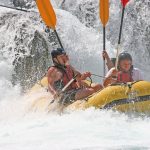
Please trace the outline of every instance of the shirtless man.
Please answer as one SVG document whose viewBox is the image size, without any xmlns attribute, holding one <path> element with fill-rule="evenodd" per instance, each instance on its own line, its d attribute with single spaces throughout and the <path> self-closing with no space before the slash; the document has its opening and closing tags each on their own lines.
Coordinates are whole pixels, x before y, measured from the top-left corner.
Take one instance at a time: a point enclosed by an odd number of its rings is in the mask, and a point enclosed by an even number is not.
<svg viewBox="0 0 150 150">
<path fill-rule="evenodd" d="M 58 97 L 62 89 L 77 73 L 78 75 L 76 79 L 66 90 L 63 94 L 61 98 L 61 101 L 63 101 L 63 103 L 68 104 L 80 99 L 86 98 L 88 96 L 102 89 L 102 86 L 99 84 L 93 84 L 90 86 L 86 85 L 86 87 L 85 88 L 85 83 L 82 81 L 91 76 L 91 74 L 90 72 L 86 72 L 82 74 L 74 69 L 69 63 L 69 59 L 67 54 L 66 53 L 62 48 L 58 48 L 57 50 L 53 50 L 51 53 L 52 58 L 54 65 L 55 66 L 50 67 L 47 74 L 48 80 L 48 86 L 49 92 L 53 95 L 54 99 Z"/>
</svg>

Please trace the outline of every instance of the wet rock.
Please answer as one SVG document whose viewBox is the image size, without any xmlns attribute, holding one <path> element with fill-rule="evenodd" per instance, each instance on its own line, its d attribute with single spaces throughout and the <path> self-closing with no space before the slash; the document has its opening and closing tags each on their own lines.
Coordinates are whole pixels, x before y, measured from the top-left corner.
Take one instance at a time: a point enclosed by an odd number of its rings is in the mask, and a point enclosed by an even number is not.
<svg viewBox="0 0 150 150">
<path fill-rule="evenodd" d="M 51 33 L 45 33 L 43 29 L 44 26 L 45 25 L 41 24 L 42 27 L 41 31 L 39 26 L 40 24 L 40 19 L 38 15 L 39 14 L 27 14 L 24 18 L 25 13 L 20 13 L 16 14 L 16 12 L 12 12 L 14 13 L 6 13 L 0 16 L 1 20 L 0 25 L 0 39 L 1 37 L 0 46 L 0 53 L 2 57 L 6 59 L 11 63 L 12 63 L 14 68 L 12 80 L 13 84 L 17 84 L 19 83 L 22 87 L 24 91 L 36 83 L 37 80 L 41 79 L 47 70 L 47 69 L 51 64 L 52 60 L 51 62 L 50 52 L 56 45 L 57 47 L 57 43 L 55 43 L 56 38 L 50 38 L 54 36 L 52 31 L 49 32 Z"/>
<path fill-rule="evenodd" d="M 35 5 L 35 1 L 31 0 L 12 0 L 12 4 L 16 7 L 24 8 L 29 9 L 34 7 Z"/>
<path fill-rule="evenodd" d="M 46 41 L 42 35 L 37 31 L 35 31 L 33 39 L 30 42 L 28 46 L 30 53 L 27 55 L 24 54 L 26 54 L 26 50 L 22 46 L 21 48 L 19 43 L 23 42 L 21 41 L 26 39 L 15 39 L 16 42 L 16 46 L 15 51 L 18 52 L 18 55 L 16 55 L 16 58 L 14 62 L 15 67 L 14 72 L 15 70 L 15 73 L 13 77 L 15 82 L 18 81 L 24 89 L 31 87 L 38 80 L 45 75 L 46 72 L 49 64 L 50 64 L 49 51 L 48 45 Z M 20 54 L 23 54 L 24 56 L 22 57 L 21 58 Z M 18 44 L 18 47 L 17 45 Z"/>
</svg>

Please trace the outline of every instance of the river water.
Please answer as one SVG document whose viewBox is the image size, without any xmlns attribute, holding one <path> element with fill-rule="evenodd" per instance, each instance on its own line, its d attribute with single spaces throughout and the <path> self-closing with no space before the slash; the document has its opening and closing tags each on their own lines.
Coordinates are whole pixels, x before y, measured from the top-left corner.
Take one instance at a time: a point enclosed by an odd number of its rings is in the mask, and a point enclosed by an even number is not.
<svg viewBox="0 0 150 150">
<path fill-rule="evenodd" d="M 9 59 L 5 59 L 2 54 L 0 57 L 0 150 L 150 150 L 150 134 L 149 130 L 150 124 L 150 120 L 149 115 L 141 114 L 127 114 L 111 111 L 98 110 L 91 108 L 84 111 L 79 110 L 74 112 L 68 111 L 64 112 L 61 116 L 56 113 L 36 112 L 30 112 L 29 109 L 32 99 L 29 99 L 21 94 L 21 89 L 19 85 L 13 86 L 11 82 L 11 76 L 13 71 L 13 67 L 11 64 L 10 55 L 6 53 L 5 57 L 7 56 Z M 68 51 L 72 59 L 74 65 L 75 65 L 80 69 L 85 70 L 89 68 L 97 73 L 102 73 L 102 71 L 96 68 L 103 65 L 99 61 L 98 50 L 101 45 L 99 45 L 99 36 L 92 29 L 87 29 L 78 22 L 75 17 L 70 26 L 64 27 L 64 32 L 66 31 L 68 38 L 75 41 L 72 46 L 67 47 L 73 49 L 74 45 L 77 45 L 76 49 L 84 49 L 84 52 L 78 51 L 82 53 L 78 56 L 75 49 L 72 53 Z M 62 22 L 58 22 L 60 26 L 64 26 L 67 22 L 67 18 L 72 19 L 72 16 L 67 14 L 66 12 L 57 10 L 58 16 L 64 15 L 66 18 L 62 18 Z M 80 44 L 78 39 L 71 37 L 73 34 L 84 42 Z M 75 64 L 80 61 L 85 66 L 83 67 Z M 81 33 L 76 31 L 76 26 L 80 25 L 80 28 L 77 29 L 83 32 Z M 9 41 L 9 37 L 7 38 L 4 36 L 3 40 L 8 44 L 5 40 Z M 6 9 L 1 10 L 0 14 L 6 12 Z M 108 47 L 112 46 L 107 41 Z M 84 53 L 87 51 L 86 58 Z M 94 47 L 90 46 L 95 43 Z M 83 36 L 87 33 L 87 37 Z M 6 29 L 1 29 L 1 32 Z M 94 36 L 97 39 L 93 40 Z"/>
</svg>

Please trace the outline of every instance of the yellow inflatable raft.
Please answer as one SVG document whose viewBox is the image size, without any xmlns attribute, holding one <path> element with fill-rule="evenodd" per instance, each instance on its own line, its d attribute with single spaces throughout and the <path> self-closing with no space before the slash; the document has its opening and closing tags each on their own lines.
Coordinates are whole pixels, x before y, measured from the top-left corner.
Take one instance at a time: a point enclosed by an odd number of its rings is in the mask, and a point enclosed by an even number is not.
<svg viewBox="0 0 150 150">
<path fill-rule="evenodd" d="M 146 81 L 136 81 L 138 82 L 134 82 L 125 84 L 112 85 L 90 96 L 85 99 L 81 100 L 79 100 L 68 106 L 65 108 L 72 109 L 86 109 L 90 107 L 94 107 L 100 109 L 111 109 L 120 111 L 125 112 L 133 111 L 140 112 L 149 112 L 150 110 L 150 82 Z M 49 109 L 50 103 L 50 98 L 48 93 L 47 95 L 39 97 L 32 105 L 32 108 L 35 110 Z M 42 89 L 46 91 L 48 83 L 47 82 L 47 78 L 45 77 L 38 83 L 34 85 L 30 92 L 32 93 L 34 92 L 35 93 Z"/>
</svg>

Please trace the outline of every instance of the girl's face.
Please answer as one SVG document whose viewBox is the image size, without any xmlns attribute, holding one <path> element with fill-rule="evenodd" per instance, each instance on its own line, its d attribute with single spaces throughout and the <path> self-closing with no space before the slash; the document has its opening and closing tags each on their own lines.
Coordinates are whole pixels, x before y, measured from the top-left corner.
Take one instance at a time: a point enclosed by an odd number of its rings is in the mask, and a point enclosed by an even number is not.
<svg viewBox="0 0 150 150">
<path fill-rule="evenodd" d="M 123 71 L 128 72 L 130 69 L 132 65 L 132 61 L 130 60 L 121 60 L 120 63 L 120 67 L 121 71 Z"/>
</svg>

